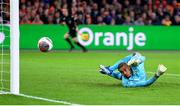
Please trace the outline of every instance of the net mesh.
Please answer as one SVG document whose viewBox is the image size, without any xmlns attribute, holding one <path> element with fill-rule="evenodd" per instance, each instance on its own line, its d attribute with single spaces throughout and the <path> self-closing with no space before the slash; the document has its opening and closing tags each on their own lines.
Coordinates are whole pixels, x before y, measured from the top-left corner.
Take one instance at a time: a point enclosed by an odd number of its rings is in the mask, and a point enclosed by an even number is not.
<svg viewBox="0 0 180 106">
<path fill-rule="evenodd" d="M 10 4 L 9 0 L 0 0 L 0 93 L 9 92 L 10 90 L 10 26 L 9 28 L 10 24 Z"/>
</svg>

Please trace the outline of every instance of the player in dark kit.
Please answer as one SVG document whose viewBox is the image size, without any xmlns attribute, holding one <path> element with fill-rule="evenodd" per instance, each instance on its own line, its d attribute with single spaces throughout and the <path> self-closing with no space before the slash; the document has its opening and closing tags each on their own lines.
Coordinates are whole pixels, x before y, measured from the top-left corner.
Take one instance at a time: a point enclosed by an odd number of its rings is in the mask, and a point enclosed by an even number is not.
<svg viewBox="0 0 180 106">
<path fill-rule="evenodd" d="M 87 52 L 87 50 L 84 46 L 79 43 L 76 37 L 77 35 L 78 30 L 76 25 L 76 21 L 73 16 L 69 15 L 67 9 L 62 9 L 62 12 L 63 16 L 61 20 L 63 24 L 66 24 L 68 26 L 69 32 L 64 35 L 65 40 L 69 43 L 70 47 L 69 51 L 71 51 L 75 48 L 69 38 L 70 35 L 74 43 L 80 47 L 83 51 L 83 52 Z"/>
</svg>

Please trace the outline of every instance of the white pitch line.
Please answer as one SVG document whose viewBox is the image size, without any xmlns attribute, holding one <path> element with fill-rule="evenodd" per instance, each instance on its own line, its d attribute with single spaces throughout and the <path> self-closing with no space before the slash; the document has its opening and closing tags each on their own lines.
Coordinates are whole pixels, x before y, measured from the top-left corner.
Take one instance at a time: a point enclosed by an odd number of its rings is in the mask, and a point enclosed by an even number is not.
<svg viewBox="0 0 180 106">
<path fill-rule="evenodd" d="M 0 95 L 3 94 L 1 95 L 7 94 L 11 94 L 8 92 L 0 91 Z M 1 87 L 1 89 L 2 89 L 2 88 Z"/>
<path fill-rule="evenodd" d="M 55 100 L 41 97 L 33 96 L 23 94 L 19 94 L 16 96 L 20 96 L 33 99 L 40 100 L 48 102 L 59 103 L 66 105 L 79 106 L 81 105 L 77 104 L 76 104 L 68 102 L 61 100 Z"/>
<path fill-rule="evenodd" d="M 25 97 L 27 98 L 39 100 L 49 102 L 56 103 L 60 103 L 66 105 L 78 106 L 82 106 L 79 104 L 72 103 L 65 101 L 61 100 L 57 100 L 51 99 L 40 97 L 34 96 L 23 94 L 13 94 L 13 95 Z M 0 94 L 10 94 L 12 93 L 8 92 L 0 91 Z"/>
<path fill-rule="evenodd" d="M 163 75 L 173 76 L 180 77 L 180 75 L 178 74 L 174 74 L 166 73 Z M 155 72 L 154 72 L 148 72 L 146 73 L 155 74 Z"/>
</svg>

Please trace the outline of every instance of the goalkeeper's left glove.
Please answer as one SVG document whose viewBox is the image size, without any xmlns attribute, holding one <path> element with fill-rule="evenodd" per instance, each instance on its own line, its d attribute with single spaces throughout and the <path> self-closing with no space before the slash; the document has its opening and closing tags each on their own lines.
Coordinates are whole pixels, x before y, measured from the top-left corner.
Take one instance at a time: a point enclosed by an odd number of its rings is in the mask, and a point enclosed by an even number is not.
<svg viewBox="0 0 180 106">
<path fill-rule="evenodd" d="M 164 73 L 165 73 L 165 72 L 167 69 L 164 65 L 160 64 L 159 63 L 157 71 L 155 75 L 158 77 Z"/>
</svg>

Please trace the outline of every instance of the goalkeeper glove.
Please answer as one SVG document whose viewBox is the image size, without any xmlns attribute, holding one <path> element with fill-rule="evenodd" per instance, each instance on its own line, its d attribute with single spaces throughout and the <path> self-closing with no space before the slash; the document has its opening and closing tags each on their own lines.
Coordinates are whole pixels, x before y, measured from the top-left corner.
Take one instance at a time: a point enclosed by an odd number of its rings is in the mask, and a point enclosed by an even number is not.
<svg viewBox="0 0 180 106">
<path fill-rule="evenodd" d="M 164 73 L 165 73 L 165 72 L 167 69 L 164 65 L 160 64 L 159 63 L 158 68 L 156 73 L 156 77 L 157 75 L 158 77 Z"/>
<path fill-rule="evenodd" d="M 140 64 L 141 60 L 139 59 L 131 59 L 130 62 L 129 60 L 127 64 L 130 66 L 133 65 L 131 66 L 136 66 Z"/>
</svg>

